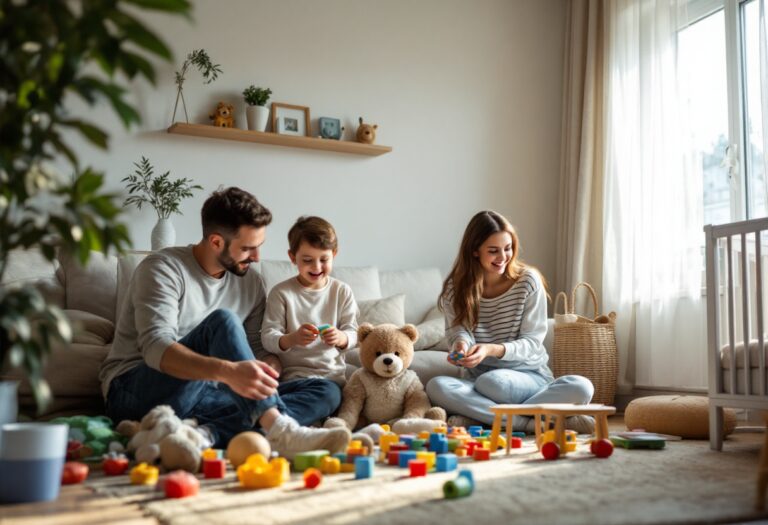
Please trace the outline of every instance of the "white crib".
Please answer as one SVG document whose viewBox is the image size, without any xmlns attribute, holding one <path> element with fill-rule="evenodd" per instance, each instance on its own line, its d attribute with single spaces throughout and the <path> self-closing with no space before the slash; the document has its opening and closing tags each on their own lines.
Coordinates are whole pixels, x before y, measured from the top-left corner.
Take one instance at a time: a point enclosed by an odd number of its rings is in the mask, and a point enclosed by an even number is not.
<svg viewBox="0 0 768 525">
<path fill-rule="evenodd" d="M 768 219 L 764 218 L 714 226 L 705 226 L 706 244 L 706 272 L 710 417 L 709 422 L 710 447 L 714 450 L 721 450 L 723 442 L 723 408 L 768 409 L 768 397 L 766 371 L 766 312 L 764 298 L 768 292 L 768 277 L 765 273 L 768 263 Z"/>
</svg>

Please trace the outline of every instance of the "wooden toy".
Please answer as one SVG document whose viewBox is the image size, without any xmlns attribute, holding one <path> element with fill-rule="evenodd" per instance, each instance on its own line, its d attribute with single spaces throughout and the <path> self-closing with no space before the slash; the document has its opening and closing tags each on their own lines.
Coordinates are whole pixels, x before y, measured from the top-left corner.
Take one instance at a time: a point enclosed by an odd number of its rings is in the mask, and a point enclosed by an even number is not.
<svg viewBox="0 0 768 525">
<path fill-rule="evenodd" d="M 132 485 L 154 485 L 157 483 L 159 476 L 159 471 L 158 467 L 145 463 L 141 463 L 130 470 L 130 480 Z"/>
<path fill-rule="evenodd" d="M 125 455 L 112 453 L 105 455 L 102 465 L 102 468 L 105 475 L 112 476 L 124 474 L 128 468 L 129 462 Z"/>
<path fill-rule="evenodd" d="M 322 479 L 322 475 L 321 471 L 316 468 L 310 467 L 304 471 L 303 478 L 305 488 L 309 489 L 313 489 L 317 487 L 321 483 Z"/>
<path fill-rule="evenodd" d="M 216 458 L 217 459 L 203 459 L 203 474 L 206 479 L 220 479 L 225 477 L 226 471 L 226 464 L 225 460 Z"/>
<path fill-rule="evenodd" d="M 83 481 L 87 478 L 89 471 L 89 467 L 85 463 L 73 461 L 68 461 L 63 465 L 61 485 L 77 484 Z"/>
<path fill-rule="evenodd" d="M 331 454 L 326 450 L 317 450 L 313 451 L 310 451 L 297 454 L 293 460 L 293 469 L 298 472 L 303 472 L 309 468 L 317 468 L 319 465 L 322 458 Z M 349 454 L 347 454 L 347 461 L 349 461 Z"/>
<path fill-rule="evenodd" d="M 164 484 L 164 490 L 166 498 L 182 498 L 196 495 L 199 490 L 199 480 L 193 475 L 185 471 L 178 470 L 172 472 L 165 477 Z"/>
<path fill-rule="evenodd" d="M 236 435 L 230 441 L 226 451 L 226 455 L 233 467 L 236 468 L 245 463 L 246 459 L 253 454 L 260 454 L 265 458 L 269 458 L 271 454 L 271 447 L 265 437 L 256 432 L 248 431 Z"/>
<path fill-rule="evenodd" d="M 417 459 L 418 460 L 412 460 L 408 462 L 408 467 L 410 471 L 410 477 L 421 477 L 426 476 L 428 470 L 426 461 Z"/>
<path fill-rule="evenodd" d="M 576 432 L 569 430 L 565 430 L 565 449 L 560 445 L 560 452 L 566 451 L 564 453 L 572 452 L 576 450 L 577 446 L 576 436 L 577 436 Z M 542 445 L 548 442 L 552 442 L 556 441 L 556 436 L 554 430 L 548 430 L 541 435 L 541 441 Z"/>
<path fill-rule="evenodd" d="M 341 463 L 339 459 L 334 457 L 326 456 L 321 459 L 318 469 L 324 474 L 336 474 L 340 472 L 341 468 Z"/>
<path fill-rule="evenodd" d="M 372 477 L 374 469 L 374 458 L 370 456 L 366 456 L 362 457 L 356 457 L 354 466 L 355 472 L 355 479 L 367 479 Z"/>
<path fill-rule="evenodd" d="M 447 453 L 437 455 L 436 460 L 436 470 L 439 472 L 447 472 L 455 470 L 457 467 L 457 457 L 455 454 Z"/>
</svg>

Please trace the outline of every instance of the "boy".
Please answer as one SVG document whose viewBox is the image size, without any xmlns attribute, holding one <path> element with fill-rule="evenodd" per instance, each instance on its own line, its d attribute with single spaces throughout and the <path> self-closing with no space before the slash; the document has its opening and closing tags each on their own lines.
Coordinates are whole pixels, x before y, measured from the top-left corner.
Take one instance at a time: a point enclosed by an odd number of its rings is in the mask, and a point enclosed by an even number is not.
<svg viewBox="0 0 768 525">
<path fill-rule="evenodd" d="M 309 425 L 322 420 L 334 413 L 340 404 L 342 388 L 345 382 L 345 362 L 342 352 L 355 346 L 357 341 L 357 306 L 350 287 L 330 276 L 337 251 L 337 236 L 331 224 L 319 217 L 300 217 L 288 233 L 290 261 L 297 266 L 298 275 L 276 285 L 268 295 L 262 328 L 262 342 L 265 350 L 273 353 L 264 360 L 283 374 L 277 391 L 287 407 L 287 413 L 303 425 Z"/>
</svg>

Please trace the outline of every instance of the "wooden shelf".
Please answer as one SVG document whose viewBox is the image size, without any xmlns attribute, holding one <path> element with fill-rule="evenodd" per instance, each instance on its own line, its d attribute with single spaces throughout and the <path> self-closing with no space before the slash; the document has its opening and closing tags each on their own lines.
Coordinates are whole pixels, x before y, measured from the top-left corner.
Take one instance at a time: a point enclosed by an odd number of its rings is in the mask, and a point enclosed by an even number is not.
<svg viewBox="0 0 768 525">
<path fill-rule="evenodd" d="M 176 122 L 167 129 L 168 133 L 219 139 L 259 143 L 263 144 L 337 152 L 372 156 L 376 156 L 391 152 L 392 148 L 388 146 L 372 145 L 355 142 L 287 135 L 230 128 L 215 127 L 211 125 L 192 124 Z"/>
</svg>

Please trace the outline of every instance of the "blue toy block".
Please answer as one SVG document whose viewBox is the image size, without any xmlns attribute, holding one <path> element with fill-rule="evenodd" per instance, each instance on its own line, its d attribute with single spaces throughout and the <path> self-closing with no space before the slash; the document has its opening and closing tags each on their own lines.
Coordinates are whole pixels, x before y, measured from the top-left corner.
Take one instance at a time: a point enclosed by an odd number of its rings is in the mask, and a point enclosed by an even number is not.
<svg viewBox="0 0 768 525">
<path fill-rule="evenodd" d="M 524 432 L 517 431 L 513 431 L 511 434 L 512 437 L 526 438 L 526 433 Z"/>
<path fill-rule="evenodd" d="M 473 425 L 468 428 L 467 431 L 472 437 L 477 437 L 481 435 L 483 431 L 483 426 Z"/>
<path fill-rule="evenodd" d="M 416 439 L 415 436 L 405 434 L 400 436 L 400 442 L 404 443 L 405 444 L 410 448 L 413 440 Z"/>
<path fill-rule="evenodd" d="M 439 472 L 447 472 L 451 471 L 456 470 L 458 462 L 456 455 L 451 453 L 444 453 L 436 455 L 436 470 Z"/>
<path fill-rule="evenodd" d="M 372 477 L 374 468 L 374 457 L 370 456 L 359 456 L 355 458 L 355 479 L 367 479 Z"/>
<path fill-rule="evenodd" d="M 474 478 L 471 470 L 465 468 L 460 470 L 459 469 L 458 476 L 466 478 L 470 483 L 473 488 L 474 486 Z"/>
<path fill-rule="evenodd" d="M 398 456 L 399 462 L 399 468 L 408 468 L 408 461 L 417 459 L 417 451 L 400 451 Z"/>
<path fill-rule="evenodd" d="M 438 454 L 443 454 L 448 452 L 448 442 L 446 436 L 443 434 L 435 433 L 430 434 L 429 446 L 429 450 Z"/>
</svg>

